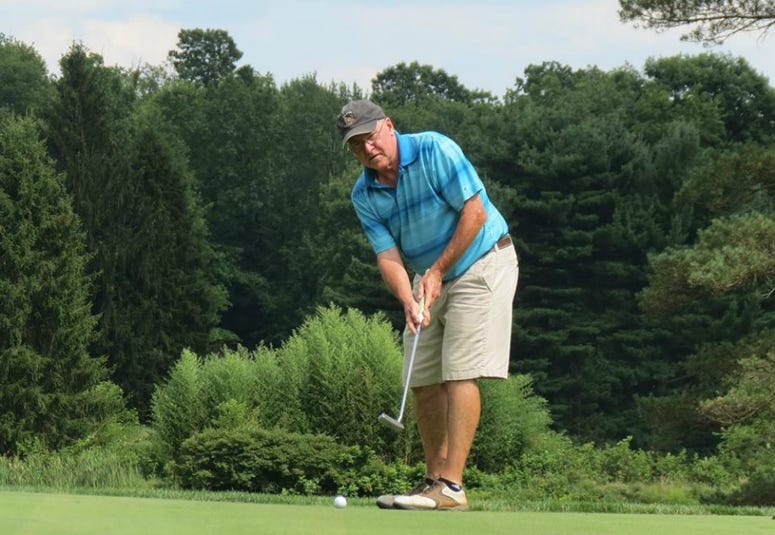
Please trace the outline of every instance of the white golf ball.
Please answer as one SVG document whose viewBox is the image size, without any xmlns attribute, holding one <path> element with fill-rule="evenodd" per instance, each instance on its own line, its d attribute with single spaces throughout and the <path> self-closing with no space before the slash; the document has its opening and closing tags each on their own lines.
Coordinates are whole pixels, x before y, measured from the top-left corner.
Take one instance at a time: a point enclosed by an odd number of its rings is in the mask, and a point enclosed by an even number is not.
<svg viewBox="0 0 775 535">
<path fill-rule="evenodd" d="M 346 507 L 347 503 L 347 501 L 345 497 L 341 495 L 337 495 L 334 499 L 333 505 L 337 508 L 342 508 Z"/>
</svg>

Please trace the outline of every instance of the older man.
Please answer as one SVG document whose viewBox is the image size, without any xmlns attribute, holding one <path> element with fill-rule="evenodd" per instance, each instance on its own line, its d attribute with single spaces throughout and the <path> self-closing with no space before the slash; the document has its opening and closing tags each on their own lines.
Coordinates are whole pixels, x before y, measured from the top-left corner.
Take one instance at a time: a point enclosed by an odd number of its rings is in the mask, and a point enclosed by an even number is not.
<svg viewBox="0 0 775 535">
<path fill-rule="evenodd" d="M 343 106 L 336 123 L 346 146 L 364 167 L 353 189 L 352 203 L 375 253 L 383 280 L 405 309 L 404 349 L 406 355 L 419 322 L 423 323 L 410 384 L 413 393 L 419 431 L 422 440 L 427 472 L 425 480 L 405 494 L 381 496 L 376 501 L 381 508 L 428 510 L 468 510 L 468 502 L 463 485 L 463 473 L 480 418 L 481 406 L 478 382 L 479 378 L 507 378 L 513 304 L 518 278 L 518 262 L 505 219 L 491 203 L 479 175 L 454 141 L 436 132 L 400 134 L 380 107 L 368 100 L 355 100 Z M 422 315 L 419 301 L 426 305 Z"/>
</svg>

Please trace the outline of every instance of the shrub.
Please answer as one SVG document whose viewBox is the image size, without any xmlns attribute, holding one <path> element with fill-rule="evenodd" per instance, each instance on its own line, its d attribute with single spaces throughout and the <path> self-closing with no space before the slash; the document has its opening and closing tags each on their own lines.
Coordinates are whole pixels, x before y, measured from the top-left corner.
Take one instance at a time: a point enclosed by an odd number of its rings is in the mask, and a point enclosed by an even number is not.
<svg viewBox="0 0 775 535">
<path fill-rule="evenodd" d="M 395 410 L 402 391 L 402 359 L 397 334 L 380 314 L 369 319 L 356 310 L 343 311 L 333 307 L 319 310 L 278 349 L 260 347 L 253 352 L 238 348 L 200 358 L 190 351 L 184 351 L 165 384 L 158 386 L 152 400 L 153 424 L 168 459 L 175 459 L 183 441 L 208 427 L 244 425 L 251 423 L 267 429 L 276 428 L 298 433 L 323 433 L 333 436 L 342 443 L 367 445 L 382 455 L 399 456 L 406 460 L 419 455 L 419 441 L 414 428 L 411 407 L 407 412 L 405 422 L 408 432 L 397 434 L 379 425 L 377 417 L 382 411 Z"/>
<path fill-rule="evenodd" d="M 646 482 L 652 480 L 652 465 L 651 460 L 648 454 L 642 450 L 634 450 L 630 449 L 631 435 L 612 446 L 606 447 L 600 452 L 601 458 L 601 466 L 605 473 L 614 481 L 627 482 Z"/>
<path fill-rule="evenodd" d="M 719 457 L 734 471 L 744 474 L 750 474 L 764 466 L 775 470 L 775 427 L 771 418 L 763 414 L 749 420 L 745 423 L 730 426 L 722 430 L 722 441 L 719 446 Z"/>
<path fill-rule="evenodd" d="M 255 363 L 250 354 L 245 348 L 240 347 L 233 351 L 225 351 L 221 354 L 211 355 L 201 361 L 199 372 L 199 382 L 201 386 L 198 396 L 203 418 L 208 423 L 221 416 L 224 403 L 235 401 L 243 404 L 247 407 L 256 405 L 254 399 L 260 388 L 260 382 L 255 370 Z"/>
<path fill-rule="evenodd" d="M 180 459 L 176 464 L 176 474 L 184 487 L 213 490 L 235 490 L 265 493 L 326 494 L 345 491 L 349 494 L 368 494 L 385 487 L 386 480 L 397 474 L 376 458 L 371 450 L 355 446 L 343 446 L 330 436 L 293 433 L 280 430 L 269 431 L 258 428 L 241 427 L 234 429 L 208 429 L 189 438 L 182 444 Z"/>
<path fill-rule="evenodd" d="M 687 476 L 690 481 L 710 485 L 716 487 L 727 487 L 734 483 L 734 477 L 721 460 L 717 457 L 705 457 L 701 458 L 696 458 L 690 463 Z"/>
<path fill-rule="evenodd" d="M 771 506 L 775 504 L 775 469 L 766 467 L 755 471 L 751 475 L 741 486 L 737 491 L 730 494 L 728 502 L 735 505 L 746 505 Z"/>
<path fill-rule="evenodd" d="M 550 433 L 551 418 L 546 407 L 546 401 L 533 394 L 531 378 L 525 375 L 515 375 L 504 381 L 481 381 L 480 386 L 482 397 L 482 413 L 480 425 L 471 452 L 470 463 L 483 471 L 499 471 L 508 465 L 516 463 L 524 452 L 535 447 Z"/>
<path fill-rule="evenodd" d="M 316 315 L 308 319 L 277 352 L 277 359 L 283 376 L 296 377 L 297 383 L 287 386 L 286 397 L 275 410 L 279 414 L 286 410 L 288 398 L 296 397 L 291 403 L 291 408 L 303 413 L 308 427 L 297 431 L 330 434 L 343 443 L 367 445 L 382 454 L 398 454 L 409 450 L 407 443 L 416 436 L 411 433 L 398 435 L 378 424 L 377 417 L 383 411 L 396 410 L 402 389 L 402 354 L 396 333 L 381 314 L 368 318 L 353 308 L 345 312 L 335 307 L 318 309 Z M 408 410 L 405 423 L 407 429 L 413 429 L 413 411 Z"/>
<path fill-rule="evenodd" d="M 157 387 L 152 397 L 152 405 L 153 425 L 163 448 L 169 457 L 174 457 L 183 442 L 195 432 L 204 428 L 207 420 L 201 397 L 203 386 L 201 376 L 201 364 L 197 356 L 192 351 L 184 350 L 180 359 L 173 368 L 166 384 Z"/>
</svg>

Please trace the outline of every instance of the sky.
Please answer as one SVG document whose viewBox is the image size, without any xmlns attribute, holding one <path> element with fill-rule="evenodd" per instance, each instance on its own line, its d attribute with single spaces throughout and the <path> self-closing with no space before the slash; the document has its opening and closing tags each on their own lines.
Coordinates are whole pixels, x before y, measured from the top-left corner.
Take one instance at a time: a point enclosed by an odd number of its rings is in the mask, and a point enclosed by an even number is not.
<svg viewBox="0 0 775 535">
<path fill-rule="evenodd" d="M 468 89 L 482 89 L 502 98 L 529 65 L 552 61 L 577 69 L 595 66 L 606 71 L 628 65 L 642 71 L 647 59 L 714 52 L 745 58 L 749 65 L 775 85 L 775 34 L 764 37 L 757 33 L 738 34 L 721 46 L 709 47 L 679 40 L 684 29 L 660 33 L 618 21 L 618 0 L 323 0 L 226 0 L 204 1 L 182 0 L 0 0 L 0 32 L 34 47 L 55 76 L 59 73 L 58 61 L 74 41 L 81 41 L 89 51 L 102 55 L 106 64 L 133 67 L 166 64 L 168 51 L 175 49 L 180 29 L 226 29 L 244 55 L 237 65 L 251 65 L 258 73 L 271 73 L 278 85 L 313 74 L 321 84 L 342 83 L 369 91 L 373 77 L 390 66 L 416 61 L 453 75 Z"/>
</svg>

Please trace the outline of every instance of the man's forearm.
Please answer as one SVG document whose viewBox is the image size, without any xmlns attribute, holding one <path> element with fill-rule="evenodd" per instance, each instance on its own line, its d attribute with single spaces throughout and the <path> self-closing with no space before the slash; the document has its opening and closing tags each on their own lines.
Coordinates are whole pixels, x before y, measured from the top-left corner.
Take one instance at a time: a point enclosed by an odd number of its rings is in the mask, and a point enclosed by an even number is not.
<svg viewBox="0 0 775 535">
<path fill-rule="evenodd" d="M 404 306 L 414 299 L 411 282 L 399 252 L 395 247 L 377 254 L 377 263 L 383 280 L 391 292 Z"/>
<path fill-rule="evenodd" d="M 448 245 L 439 257 L 429 269 L 429 271 L 438 271 L 441 277 L 456 263 L 468 248 L 486 221 L 488 216 L 479 195 L 477 194 L 469 199 L 464 205 L 455 231 Z"/>
</svg>

